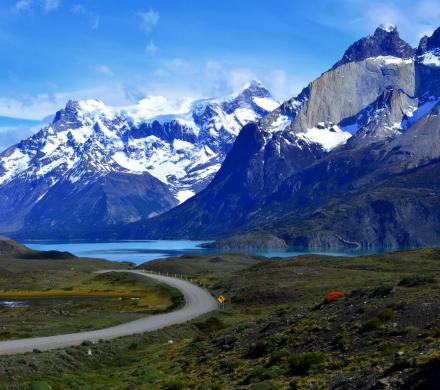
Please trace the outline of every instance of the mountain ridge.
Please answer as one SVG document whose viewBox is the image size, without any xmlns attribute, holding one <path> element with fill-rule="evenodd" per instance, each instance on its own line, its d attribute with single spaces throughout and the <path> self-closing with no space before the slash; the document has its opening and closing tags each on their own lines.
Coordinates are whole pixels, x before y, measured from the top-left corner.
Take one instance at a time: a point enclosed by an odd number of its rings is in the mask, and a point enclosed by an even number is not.
<svg viewBox="0 0 440 390">
<path fill-rule="evenodd" d="M 261 83 L 253 80 L 239 92 L 224 99 L 217 99 L 168 101 L 161 97 L 147 97 L 134 106 L 112 109 L 99 100 L 69 101 L 64 109 L 57 111 L 52 123 L 33 136 L 7 149 L 0 154 L 0 198 L 4 206 L 0 213 L 0 232 L 11 233 L 19 230 L 34 231 L 43 230 L 49 234 L 63 234 L 67 236 L 94 234 L 109 225 L 124 224 L 138 220 L 144 217 L 151 218 L 177 205 L 205 187 L 220 166 L 242 125 L 259 117 L 278 105 Z"/>
<path fill-rule="evenodd" d="M 429 212 L 437 203 L 425 198 L 427 189 L 436 194 L 436 183 L 430 165 L 435 172 L 439 156 L 436 108 L 440 96 L 439 69 L 400 41 L 395 27 L 386 30 L 382 28 L 360 42 L 373 41 L 380 50 L 372 58 L 362 43 L 358 57 L 348 61 L 342 60 L 307 86 L 298 96 L 289 100 L 254 124 L 244 126 L 225 162 L 208 187 L 189 201 L 150 221 L 140 221 L 123 229 L 123 235 L 137 237 L 147 234 L 152 238 L 175 238 L 222 239 L 225 246 L 241 241 L 236 238 L 245 235 L 248 247 L 250 234 L 255 234 L 256 242 L 262 237 L 279 238 L 289 246 L 316 247 L 342 247 L 356 245 L 363 247 L 389 247 L 431 245 L 440 242 L 440 219 L 437 212 Z M 328 148 L 321 140 L 311 137 L 315 132 L 319 135 L 351 133 Z M 430 215 L 431 234 L 423 234 L 421 215 Z M 402 48 L 398 56 L 390 56 L 389 42 Z M 424 185 L 420 184 L 420 172 L 427 172 Z M 404 177 L 409 189 L 402 188 L 399 177 Z M 383 190 L 386 186 L 396 199 L 390 199 Z M 374 197 L 366 196 L 374 188 Z M 356 221 L 356 214 L 365 226 Z M 403 198 L 399 203 L 399 191 Z"/>
</svg>

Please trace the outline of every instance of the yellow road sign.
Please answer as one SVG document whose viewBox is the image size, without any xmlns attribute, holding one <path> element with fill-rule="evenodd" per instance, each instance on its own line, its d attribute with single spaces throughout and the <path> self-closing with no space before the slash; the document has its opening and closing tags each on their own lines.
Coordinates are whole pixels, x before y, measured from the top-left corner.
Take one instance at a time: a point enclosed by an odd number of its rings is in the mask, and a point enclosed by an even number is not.
<svg viewBox="0 0 440 390">
<path fill-rule="evenodd" d="M 221 295 L 217 297 L 217 301 L 221 304 L 223 304 L 225 301 L 225 297 L 222 295 Z"/>
</svg>

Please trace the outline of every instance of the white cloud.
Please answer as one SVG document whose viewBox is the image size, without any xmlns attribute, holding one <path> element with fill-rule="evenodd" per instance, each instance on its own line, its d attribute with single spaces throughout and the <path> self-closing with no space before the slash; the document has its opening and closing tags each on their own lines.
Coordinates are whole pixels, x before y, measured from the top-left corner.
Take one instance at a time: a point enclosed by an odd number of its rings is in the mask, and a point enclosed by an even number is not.
<svg viewBox="0 0 440 390">
<path fill-rule="evenodd" d="M 133 99 L 127 93 L 124 86 L 117 82 L 108 80 L 104 85 L 98 85 L 93 88 L 69 91 L 61 91 L 53 94 L 45 93 L 36 94 L 22 97 L 8 97 L 6 96 L 0 97 L 0 116 L 25 119 L 38 120 L 54 114 L 55 112 L 64 107 L 68 100 L 99 99 L 110 105 L 125 105 L 133 103 Z"/>
<path fill-rule="evenodd" d="M 13 5 L 12 10 L 17 13 L 30 12 L 33 8 L 37 7 L 41 8 L 44 12 L 48 13 L 54 11 L 58 9 L 60 5 L 60 0 L 19 0 Z"/>
<path fill-rule="evenodd" d="M 33 1 L 31 0 L 19 0 L 13 5 L 12 10 L 18 13 L 24 12 L 30 10 L 33 4 Z"/>
<path fill-rule="evenodd" d="M 84 5 L 80 4 L 76 4 L 72 6 L 71 10 L 74 14 L 81 15 L 85 17 L 89 20 L 90 26 L 93 30 L 95 30 L 99 28 L 100 21 L 100 17 L 96 14 L 87 9 Z"/>
<path fill-rule="evenodd" d="M 157 52 L 158 51 L 158 47 L 154 44 L 154 42 L 150 40 L 149 44 L 146 47 L 146 51 L 150 56 L 154 56 Z"/>
<path fill-rule="evenodd" d="M 154 70 L 153 75 L 157 77 L 165 77 L 169 75 L 169 73 L 165 70 L 161 68 L 157 68 L 159 69 Z"/>
<path fill-rule="evenodd" d="M 141 19 L 141 29 L 147 32 L 149 32 L 153 30 L 156 26 L 158 22 L 160 17 L 159 12 L 156 11 L 152 9 L 148 10 L 150 11 L 144 12 L 140 12 L 139 15 Z"/>
<path fill-rule="evenodd" d="M 60 4 L 60 1 L 58 0 L 44 0 L 43 5 L 46 12 L 50 12 L 55 10 L 59 8 Z"/>
<path fill-rule="evenodd" d="M 114 74 L 110 67 L 106 66 L 108 65 L 99 65 L 94 69 L 99 73 L 108 76 L 114 76 Z"/>
</svg>

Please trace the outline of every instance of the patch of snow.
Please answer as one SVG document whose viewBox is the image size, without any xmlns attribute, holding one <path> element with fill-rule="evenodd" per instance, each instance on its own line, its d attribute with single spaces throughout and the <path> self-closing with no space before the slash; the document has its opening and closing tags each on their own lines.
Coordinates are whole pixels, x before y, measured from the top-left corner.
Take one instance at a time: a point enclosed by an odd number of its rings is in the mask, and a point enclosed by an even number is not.
<svg viewBox="0 0 440 390">
<path fill-rule="evenodd" d="M 396 65 L 403 64 L 411 64 L 413 61 L 413 59 L 403 59 L 399 57 L 391 56 L 379 56 L 375 57 L 370 58 L 376 62 L 380 62 L 381 65 L 385 65 L 396 64 Z"/>
<path fill-rule="evenodd" d="M 440 54 L 438 48 L 436 51 L 432 51 L 426 53 L 420 57 L 422 63 L 427 66 L 432 67 L 440 67 Z"/>
<path fill-rule="evenodd" d="M 412 106 L 406 114 L 407 118 L 402 122 L 401 127 L 405 129 L 411 125 L 415 123 L 427 114 L 440 102 L 440 98 L 435 97 L 431 96 L 427 101 L 417 107 Z"/>
<path fill-rule="evenodd" d="M 194 148 L 194 146 L 192 143 L 185 141 L 177 139 L 176 138 L 173 142 L 173 148 L 176 150 L 185 150 Z"/>
<path fill-rule="evenodd" d="M 180 190 L 176 195 L 176 197 L 180 204 L 184 202 L 188 199 L 195 195 L 196 194 L 192 191 L 190 190 Z"/>
<path fill-rule="evenodd" d="M 270 112 L 274 110 L 279 107 L 279 102 L 278 102 L 273 99 L 268 98 L 254 97 L 253 100 L 255 103 L 257 105 L 267 111 Z"/>
<path fill-rule="evenodd" d="M 252 110 L 248 108 L 240 108 L 234 111 L 235 118 L 239 121 L 241 125 L 243 125 L 250 122 L 255 121 L 258 119 L 258 115 Z"/>
<path fill-rule="evenodd" d="M 133 159 L 129 157 L 124 153 L 121 151 L 115 153 L 112 157 L 114 161 L 122 167 L 134 173 L 142 173 L 146 171 L 145 161 L 143 160 L 139 160 Z"/>
<path fill-rule="evenodd" d="M 297 134 L 297 136 L 307 142 L 312 142 L 320 144 L 325 151 L 329 151 L 341 145 L 345 144 L 352 135 L 351 133 L 342 130 L 336 125 L 333 125 L 323 128 L 314 127 L 307 130 L 306 132 Z"/>
<path fill-rule="evenodd" d="M 3 167 L 6 171 L 0 178 L 0 185 L 6 182 L 10 179 L 19 174 L 25 171 L 29 166 L 30 159 L 29 155 L 25 154 L 19 149 L 15 148 L 13 152 L 8 156 L 2 159 L 0 162 L 3 162 Z"/>
<path fill-rule="evenodd" d="M 290 118 L 287 116 L 283 115 L 279 115 L 275 121 L 271 123 L 271 124 L 268 128 L 269 131 L 274 132 L 281 131 L 285 129 L 291 122 Z"/>
<path fill-rule="evenodd" d="M 380 29 L 387 32 L 392 32 L 396 30 L 396 26 L 394 24 L 388 23 L 384 23 L 379 25 L 379 29 Z"/>
</svg>

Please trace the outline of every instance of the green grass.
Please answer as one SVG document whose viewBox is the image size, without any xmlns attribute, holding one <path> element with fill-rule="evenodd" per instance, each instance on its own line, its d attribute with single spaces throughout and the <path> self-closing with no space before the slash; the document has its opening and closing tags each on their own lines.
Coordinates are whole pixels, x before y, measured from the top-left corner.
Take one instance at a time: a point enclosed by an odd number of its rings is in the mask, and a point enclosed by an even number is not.
<svg viewBox="0 0 440 390">
<path fill-rule="evenodd" d="M 35 381 L 45 381 L 55 389 L 117 389 L 121 388 L 152 389 L 174 388 L 225 389 L 235 388 L 256 389 L 326 389 L 341 383 L 359 389 L 370 378 L 415 388 L 418 382 L 426 386 L 437 383 L 440 364 L 440 289 L 438 285 L 440 274 L 440 251 L 434 248 L 352 258 L 336 258 L 311 255 L 288 259 L 265 261 L 238 255 L 220 255 L 212 262 L 213 256 L 190 256 L 180 259 L 156 261 L 152 266 L 164 272 L 184 273 L 203 282 L 214 294 L 224 294 L 227 300 L 224 310 L 206 315 L 191 322 L 154 332 L 91 345 L 19 356 L 0 357 L 0 389 L 11 383 L 28 385 Z M 398 284 L 405 278 L 415 279 L 419 274 L 430 275 L 430 283 L 417 283 L 410 287 Z M 108 280 L 92 280 L 82 286 L 88 287 L 102 284 L 118 288 L 119 276 L 114 275 Z M 345 299 L 323 304 L 323 299 L 331 290 L 340 290 L 346 293 Z M 123 280 L 124 284 L 134 291 L 139 288 L 136 281 Z M 236 258 L 238 264 L 229 268 L 223 264 L 233 263 Z M 92 356 L 86 354 L 90 347 Z"/>
<path fill-rule="evenodd" d="M 0 307 L 0 340 L 14 339 L 74 332 L 101 328 L 123 323 L 149 315 L 176 309 L 184 303 L 183 295 L 176 289 L 136 274 L 114 272 L 96 275 L 95 270 L 127 267 L 127 264 L 115 263 L 103 260 L 77 258 L 71 255 L 59 252 L 44 252 L 32 251 L 11 241 L 0 240 L 0 251 L 4 251 L 0 258 L 0 269 L 2 273 L 0 280 L 0 300 L 14 300 L 25 302 L 29 307 Z"/>
</svg>

